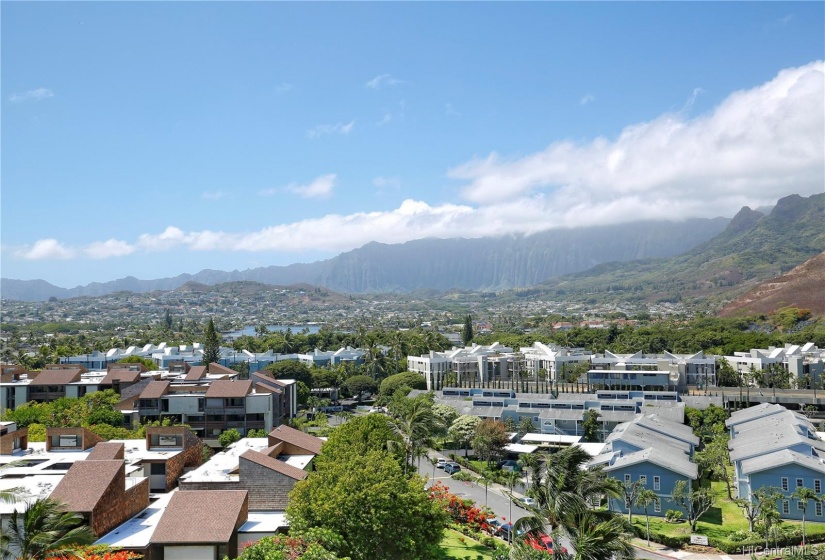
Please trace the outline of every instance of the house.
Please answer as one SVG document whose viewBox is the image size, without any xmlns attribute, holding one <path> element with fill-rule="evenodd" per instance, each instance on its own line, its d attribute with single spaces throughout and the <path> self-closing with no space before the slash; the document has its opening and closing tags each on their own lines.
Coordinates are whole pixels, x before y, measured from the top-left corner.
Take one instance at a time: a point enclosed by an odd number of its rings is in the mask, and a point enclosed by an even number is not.
<svg viewBox="0 0 825 560">
<path fill-rule="evenodd" d="M 683 511 L 683 507 L 671 501 L 671 494 L 677 482 L 683 481 L 690 487 L 698 477 L 698 467 L 691 459 L 699 439 L 694 436 L 691 429 L 678 422 L 665 419 L 656 414 L 644 415 L 639 414 L 630 421 L 618 425 L 608 437 L 600 454 L 592 458 L 588 466 L 599 467 L 624 484 L 638 483 L 643 488 L 653 491 L 659 498 L 659 503 L 653 505 L 653 515 L 661 515 L 668 509 Z M 624 499 L 612 499 L 610 505 L 612 510 L 627 512 L 628 507 Z M 644 509 L 631 504 L 631 510 L 635 513 L 644 514 Z"/>
<path fill-rule="evenodd" d="M 806 519 L 823 520 L 822 503 L 799 503 L 791 496 L 797 487 L 808 487 L 819 495 L 822 491 L 822 483 L 825 478 L 825 442 L 821 439 L 808 419 L 802 415 L 775 404 L 765 404 L 734 412 L 726 422 L 731 436 L 728 447 L 734 470 L 734 485 L 738 498 L 753 500 L 753 493 L 764 487 L 776 487 L 783 495 L 776 506 L 783 519 L 801 519 L 804 510 Z"/>
<path fill-rule="evenodd" d="M 73 463 L 49 497 L 64 502 L 68 511 L 82 514 L 94 533 L 99 536 L 109 531 L 147 507 L 149 503 L 149 481 L 144 477 L 127 477 L 124 459 L 124 443 L 98 443 L 86 459 Z"/>
<path fill-rule="evenodd" d="M 11 455 L 24 450 L 28 448 L 28 428 L 18 428 L 16 422 L 0 422 L 0 455 Z"/>
<path fill-rule="evenodd" d="M 787 344 L 782 348 L 772 347 L 765 349 L 752 349 L 746 352 L 734 352 L 732 356 L 721 357 L 738 373 L 747 374 L 753 371 L 763 371 L 773 367 L 782 368 L 794 378 L 801 387 L 808 380 L 813 384 L 820 384 L 825 370 L 825 349 L 819 349 L 812 341 L 801 345 Z"/>
<path fill-rule="evenodd" d="M 238 531 L 247 522 L 249 503 L 247 490 L 194 490 L 192 491 L 178 491 L 174 493 L 165 508 L 150 539 L 151 558 L 166 560 L 220 560 L 227 556 L 234 559 L 238 554 Z"/>
<path fill-rule="evenodd" d="M 321 451 L 322 440 L 287 426 L 279 426 L 273 430 L 267 438 L 245 438 L 231 445 L 199 468 L 184 475 L 180 480 L 181 491 L 200 490 L 249 490 L 249 510 L 261 512 L 284 512 L 288 503 L 288 495 L 297 481 L 306 479 L 313 466 L 313 460 Z"/>
</svg>

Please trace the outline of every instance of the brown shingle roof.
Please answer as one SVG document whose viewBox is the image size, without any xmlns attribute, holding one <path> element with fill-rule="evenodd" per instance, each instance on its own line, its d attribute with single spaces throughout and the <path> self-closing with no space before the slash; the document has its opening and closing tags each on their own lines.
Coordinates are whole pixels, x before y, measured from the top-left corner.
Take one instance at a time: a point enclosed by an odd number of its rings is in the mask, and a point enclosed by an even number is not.
<svg viewBox="0 0 825 560">
<path fill-rule="evenodd" d="M 139 397 L 141 399 L 154 399 L 159 398 L 165 394 L 169 386 L 170 382 L 168 381 L 153 381 L 148 384 Z"/>
<path fill-rule="evenodd" d="M 98 460 L 123 460 L 125 447 L 124 443 L 108 442 L 99 442 L 94 447 L 86 459 L 87 461 Z"/>
<path fill-rule="evenodd" d="M 205 395 L 208 398 L 239 398 L 244 397 L 251 392 L 252 381 L 248 380 L 242 381 L 216 380 L 211 383 Z"/>
<path fill-rule="evenodd" d="M 141 371 L 130 371 L 126 369 L 114 369 L 109 371 L 105 377 L 101 380 L 100 385 L 113 385 L 113 381 L 117 380 L 123 383 L 135 383 L 139 381 L 141 377 Z"/>
<path fill-rule="evenodd" d="M 269 436 L 278 440 L 286 442 L 306 450 L 316 455 L 321 453 L 322 440 L 299 430 L 283 425 L 281 425 L 272 430 L 269 434 Z"/>
<path fill-rule="evenodd" d="M 43 370 L 30 382 L 30 386 L 59 385 L 63 385 L 81 380 L 81 368 L 75 368 L 72 369 Z"/>
<path fill-rule="evenodd" d="M 278 390 L 270 386 L 259 382 L 254 384 L 257 393 L 272 393 L 278 391 Z"/>
<path fill-rule="evenodd" d="M 114 480 L 120 470 L 124 468 L 124 462 L 119 460 L 76 461 L 70 468 L 52 493 L 50 497 L 65 503 L 69 511 L 81 513 L 91 513 L 103 496 L 106 490 Z"/>
<path fill-rule="evenodd" d="M 306 478 L 308 474 L 307 472 L 277 459 L 253 450 L 249 450 L 240 456 L 242 459 L 246 459 L 266 468 L 273 470 L 290 478 L 297 480 L 302 480 Z"/>
<path fill-rule="evenodd" d="M 246 514 L 247 490 L 192 490 L 182 491 L 178 490 L 172 497 L 153 534 L 151 542 L 157 544 L 196 543 L 228 543 L 233 532 L 239 524 L 239 518 Z"/>
<path fill-rule="evenodd" d="M 187 381 L 195 381 L 199 380 L 205 376 L 206 372 L 206 366 L 193 366 L 186 375 L 184 379 Z"/>
<path fill-rule="evenodd" d="M 208 365 L 209 374 L 212 375 L 220 374 L 224 374 L 232 376 L 234 375 L 238 375 L 238 372 L 230 368 L 214 362 L 213 362 Z"/>
</svg>

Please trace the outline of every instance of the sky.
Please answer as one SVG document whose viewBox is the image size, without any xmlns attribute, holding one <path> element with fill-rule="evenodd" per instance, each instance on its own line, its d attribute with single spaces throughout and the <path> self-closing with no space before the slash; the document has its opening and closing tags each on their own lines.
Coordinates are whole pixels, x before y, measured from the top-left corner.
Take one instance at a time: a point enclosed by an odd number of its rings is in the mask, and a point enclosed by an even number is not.
<svg viewBox="0 0 825 560">
<path fill-rule="evenodd" d="M 63 288 L 129 276 L 150 279 L 209 269 L 230 270 L 322 260 L 371 242 L 400 243 L 414 239 L 532 234 L 539 231 L 657 219 L 732 216 L 743 206 L 761 207 L 792 193 L 808 195 L 825 191 L 825 2 L 547 3 L 1 2 L 0 7 L 0 142 L 0 274 L 5 278 L 46 280 Z"/>
</svg>

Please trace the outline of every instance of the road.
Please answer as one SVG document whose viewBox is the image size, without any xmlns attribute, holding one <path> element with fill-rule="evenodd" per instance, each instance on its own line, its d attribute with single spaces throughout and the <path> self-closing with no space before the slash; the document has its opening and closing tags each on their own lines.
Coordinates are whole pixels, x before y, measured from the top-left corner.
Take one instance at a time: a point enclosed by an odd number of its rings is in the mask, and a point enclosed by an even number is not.
<svg viewBox="0 0 825 560">
<path fill-rule="evenodd" d="M 461 497 L 471 499 L 479 506 L 487 505 L 495 514 L 498 519 L 513 522 L 527 515 L 527 511 L 518 506 L 515 502 L 511 504 L 510 500 L 506 494 L 509 490 L 499 485 L 490 485 L 485 495 L 485 486 L 474 483 L 454 480 L 441 469 L 437 469 L 424 458 L 417 465 L 419 474 L 428 479 L 427 488 L 436 482 L 440 482 L 449 489 L 451 493 Z M 659 560 L 670 557 L 654 553 L 636 547 L 636 558 Z M 562 537 L 561 544 L 572 551 L 571 544 Z M 432 457 L 441 457 L 439 453 L 432 452 Z M 515 492 L 516 498 L 520 495 Z"/>
</svg>

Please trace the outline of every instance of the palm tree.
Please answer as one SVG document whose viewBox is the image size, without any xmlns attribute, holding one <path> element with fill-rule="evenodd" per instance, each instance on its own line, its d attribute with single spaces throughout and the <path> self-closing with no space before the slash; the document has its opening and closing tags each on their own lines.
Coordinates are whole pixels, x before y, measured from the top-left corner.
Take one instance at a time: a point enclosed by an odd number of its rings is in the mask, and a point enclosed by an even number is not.
<svg viewBox="0 0 825 560">
<path fill-rule="evenodd" d="M 521 481 L 521 477 L 519 472 L 514 469 L 509 471 L 504 471 L 501 476 L 503 481 L 507 486 L 509 490 L 508 496 L 509 498 L 509 509 L 508 518 L 512 520 L 512 514 L 513 492 L 514 488 L 517 483 Z"/>
<path fill-rule="evenodd" d="M 643 508 L 645 513 L 647 538 L 648 546 L 650 543 L 650 538 L 649 519 L 648 508 L 651 504 L 660 503 L 660 498 L 655 492 L 649 489 L 642 489 L 635 498 L 636 505 Z"/>
<path fill-rule="evenodd" d="M 441 419 L 433 413 L 431 404 L 423 399 L 415 399 L 410 402 L 410 406 L 405 408 L 398 417 L 393 418 L 393 429 L 402 437 L 405 454 L 405 460 L 404 471 L 406 475 L 408 465 L 420 446 L 426 443 L 441 427 Z"/>
<path fill-rule="evenodd" d="M 488 489 L 490 484 L 498 481 L 497 474 L 492 470 L 486 468 L 482 470 L 481 477 L 475 481 L 484 485 L 485 489 L 485 508 L 487 507 Z"/>
<path fill-rule="evenodd" d="M 65 511 L 63 505 L 58 501 L 47 498 L 36 500 L 28 504 L 22 514 L 16 510 L 11 515 L 2 536 L 1 549 L 5 557 L 21 560 L 39 560 L 56 555 L 67 554 L 73 546 L 92 544 L 96 538 L 90 528 L 84 524 L 82 515 Z"/>
<path fill-rule="evenodd" d="M 806 542 L 806 533 L 805 529 L 806 517 L 806 512 L 809 501 L 813 500 L 815 502 L 820 500 L 819 496 L 810 488 L 798 486 L 791 495 L 791 497 L 803 503 L 802 514 L 802 545 L 805 546 Z"/>
<path fill-rule="evenodd" d="M 575 551 L 570 557 L 576 560 L 618 560 L 631 559 L 635 557 L 635 550 L 630 542 L 631 537 L 624 519 L 619 516 L 614 516 L 604 519 L 592 512 L 578 512 L 564 525 L 563 529 Z"/>
</svg>

